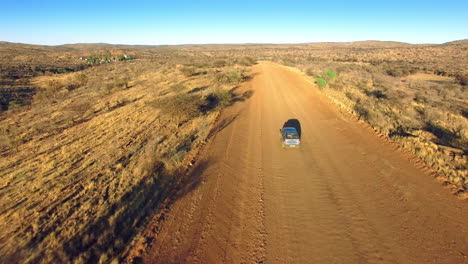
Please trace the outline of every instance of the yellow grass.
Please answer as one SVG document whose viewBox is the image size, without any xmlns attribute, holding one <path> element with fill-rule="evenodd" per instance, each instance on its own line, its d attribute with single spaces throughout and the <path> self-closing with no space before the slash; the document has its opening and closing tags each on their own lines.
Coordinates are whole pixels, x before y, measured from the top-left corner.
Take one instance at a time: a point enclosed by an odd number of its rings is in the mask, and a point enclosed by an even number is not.
<svg viewBox="0 0 468 264">
<path fill-rule="evenodd" d="M 193 156 L 204 143 L 220 109 L 215 108 L 180 121 L 150 103 L 155 101 L 189 93 L 200 98 L 200 102 L 216 89 L 227 92 L 239 83 L 218 83 L 217 74 L 239 70 L 245 67 L 234 64 L 215 69 L 211 66 L 191 65 L 197 74 L 186 77 L 179 69 L 182 61 L 170 61 L 173 55 L 168 54 L 162 64 L 154 58 L 100 65 L 80 72 L 38 76 L 28 80 L 30 85 L 43 88 L 35 95 L 32 105 L 17 112 L 4 112 L 0 121 L 2 130 L 14 144 L 1 144 L 0 175 L 0 242 L 0 262 L 69 263 L 109 262 L 120 254 L 145 222 L 146 217 L 158 210 L 158 206 L 170 193 L 180 175 L 192 160 Z M 81 73 L 86 75 L 85 82 L 76 77 Z M 129 78 L 127 85 L 120 85 L 120 80 Z M 170 88 L 183 82 L 179 90 Z"/>
</svg>

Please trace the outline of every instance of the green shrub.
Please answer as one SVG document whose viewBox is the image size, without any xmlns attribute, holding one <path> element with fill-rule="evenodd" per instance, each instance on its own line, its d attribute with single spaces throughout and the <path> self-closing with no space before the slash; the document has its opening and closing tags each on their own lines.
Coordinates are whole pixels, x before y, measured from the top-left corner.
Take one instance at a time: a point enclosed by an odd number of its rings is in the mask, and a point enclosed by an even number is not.
<svg viewBox="0 0 468 264">
<path fill-rule="evenodd" d="M 328 79 L 329 80 L 334 80 L 337 75 L 338 74 L 334 71 L 329 70 L 325 72 Z"/>
<path fill-rule="evenodd" d="M 93 56 L 88 56 L 86 60 L 88 62 L 86 63 L 93 64 L 98 63 L 99 61 L 99 59 L 97 57 Z"/>
<path fill-rule="evenodd" d="M 326 87 L 327 86 L 327 82 L 324 78 L 320 77 L 318 77 L 317 79 L 316 77 L 316 82 L 320 89 L 322 89 Z"/>
</svg>

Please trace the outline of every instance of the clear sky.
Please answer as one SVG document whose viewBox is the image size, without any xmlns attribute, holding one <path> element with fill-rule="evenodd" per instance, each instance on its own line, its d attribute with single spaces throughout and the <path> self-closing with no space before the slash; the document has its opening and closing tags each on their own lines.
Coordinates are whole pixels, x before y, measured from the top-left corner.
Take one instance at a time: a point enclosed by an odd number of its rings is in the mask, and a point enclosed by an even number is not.
<svg viewBox="0 0 468 264">
<path fill-rule="evenodd" d="M 399 41 L 411 43 L 441 43 L 468 38 L 468 0 L 386 1 L 382 0 L 364 1 L 342 1 L 338 0 L 306 1 L 287 0 L 195 1 L 141 1 L 59 0 L 0 0 L 0 41 L 53 45 L 75 43 L 148 44 L 152 45 L 169 44 L 244 43 L 294 43 L 317 42 L 342 42 L 368 40 Z"/>
</svg>

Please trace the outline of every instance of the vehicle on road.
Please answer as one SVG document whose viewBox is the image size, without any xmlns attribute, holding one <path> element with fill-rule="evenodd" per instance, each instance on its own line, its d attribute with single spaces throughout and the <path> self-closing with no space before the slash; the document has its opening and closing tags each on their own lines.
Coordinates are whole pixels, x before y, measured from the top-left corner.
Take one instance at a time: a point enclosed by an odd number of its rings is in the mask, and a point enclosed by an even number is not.
<svg viewBox="0 0 468 264">
<path fill-rule="evenodd" d="M 299 147 L 300 143 L 300 137 L 298 131 L 293 127 L 282 127 L 284 128 L 280 129 L 282 140 L 282 146 L 285 147 Z"/>
</svg>

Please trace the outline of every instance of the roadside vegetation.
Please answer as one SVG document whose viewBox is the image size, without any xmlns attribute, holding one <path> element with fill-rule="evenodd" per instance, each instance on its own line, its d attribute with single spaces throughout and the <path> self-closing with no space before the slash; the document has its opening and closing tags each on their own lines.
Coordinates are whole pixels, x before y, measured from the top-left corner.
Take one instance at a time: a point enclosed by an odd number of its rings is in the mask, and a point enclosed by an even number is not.
<svg viewBox="0 0 468 264">
<path fill-rule="evenodd" d="M 95 45 L 82 44 L 47 47 L 5 43 L 0 43 L 0 227 L 0 263 L 116 263 L 149 216 L 161 210 L 160 205 L 175 190 L 190 166 L 194 165 L 197 153 L 209 137 L 221 110 L 242 99 L 236 92 L 237 87 L 252 77 L 249 68 L 258 60 L 271 60 L 301 69 L 321 91 L 343 109 L 353 114 L 419 157 L 463 191 L 468 188 L 468 140 L 467 43 L 460 42 L 443 45 L 417 45 L 367 42 L 358 44 L 250 45 L 229 45 L 162 47 Z M 124 53 L 132 59 L 119 59 Z M 108 59 L 113 63 L 99 63 Z M 82 59 L 91 57 L 93 62 Z"/>
<path fill-rule="evenodd" d="M 334 56 L 330 58 L 307 58 L 296 56 L 277 57 L 277 60 L 287 65 L 297 67 L 310 77 L 319 89 L 336 104 L 346 111 L 353 114 L 358 118 L 370 124 L 374 129 L 387 136 L 420 158 L 428 165 L 443 175 L 447 176 L 449 182 L 459 187 L 459 192 L 468 191 L 468 121 L 467 117 L 468 87 L 465 80 L 467 75 L 465 64 L 468 59 L 465 53 L 458 59 L 460 63 L 441 60 L 439 65 L 434 64 L 434 57 L 426 57 L 427 63 L 420 56 L 426 52 L 423 48 L 420 53 L 407 48 L 378 49 L 372 49 L 360 51 L 366 61 L 351 58 L 341 51 L 342 57 Z M 449 57 L 456 48 L 450 46 L 445 49 L 439 47 L 437 55 Z M 405 60 L 397 59 L 396 53 L 413 54 L 416 59 L 410 56 Z M 385 52 L 389 53 L 388 57 L 380 56 Z M 426 47 L 431 51 L 435 47 Z M 466 45 L 457 48 L 463 49 Z"/>
<path fill-rule="evenodd" d="M 249 77 L 249 64 L 240 63 L 243 58 L 215 58 L 162 48 L 153 50 L 136 50 L 136 59 L 122 60 L 65 72 L 23 74 L 10 86 L 13 90 L 20 81 L 34 90 L 27 101 L 19 102 L 5 98 L 8 106 L 0 115 L 0 238 L 0 263 L 107 263 L 116 261 L 145 223 L 148 217 L 160 210 L 159 206 L 178 186 L 180 179 L 195 161 L 197 153 L 207 140 L 221 110 L 231 104 L 236 96 L 234 89 Z M 3 75 L 4 80 L 15 79 L 10 75 Z M 88 53 L 100 53 L 89 49 Z M 9 64 L 3 67 L 14 67 Z"/>
</svg>

